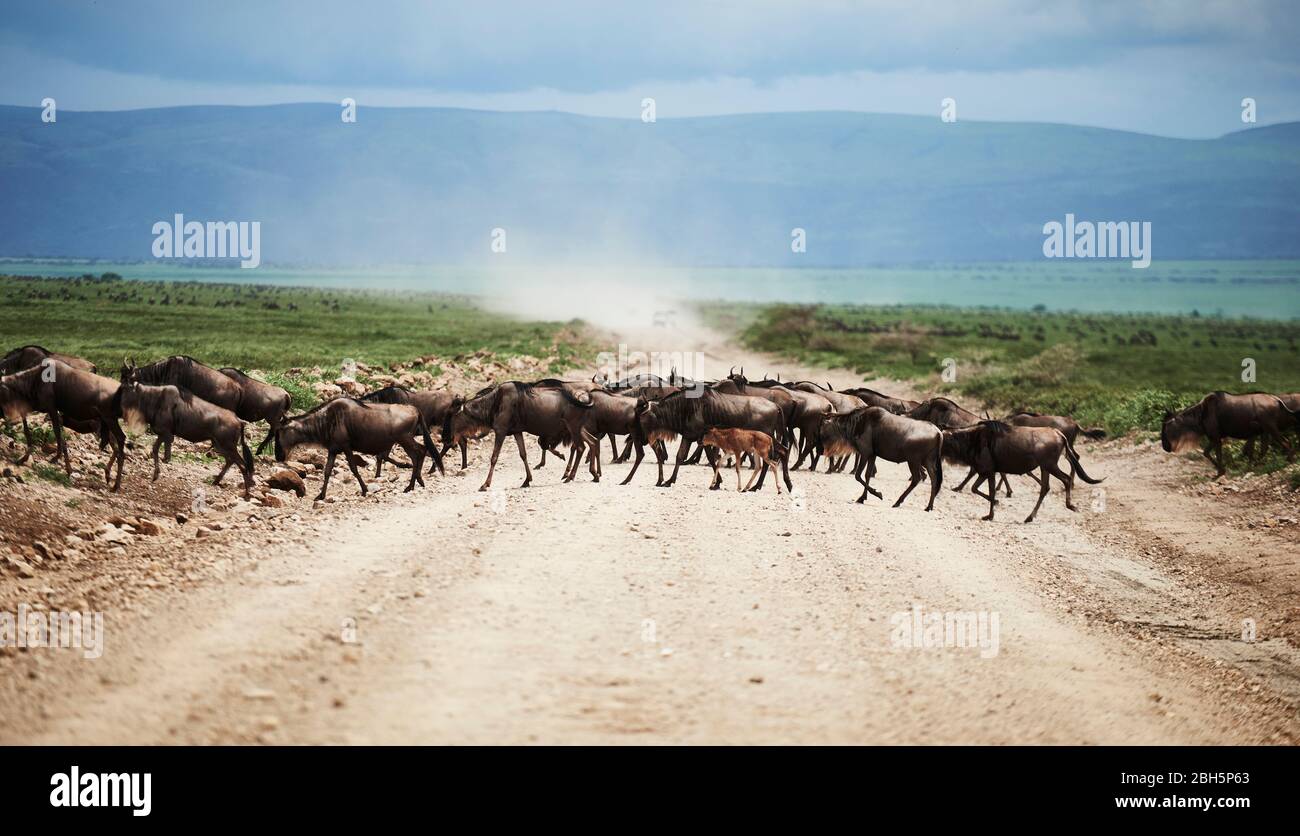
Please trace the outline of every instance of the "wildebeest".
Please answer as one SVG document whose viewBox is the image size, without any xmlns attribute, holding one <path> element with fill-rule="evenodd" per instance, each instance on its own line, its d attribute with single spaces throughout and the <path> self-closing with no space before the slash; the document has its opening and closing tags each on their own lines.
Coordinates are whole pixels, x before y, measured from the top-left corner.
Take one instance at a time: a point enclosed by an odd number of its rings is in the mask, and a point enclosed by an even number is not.
<svg viewBox="0 0 1300 836">
<path fill-rule="evenodd" d="M 905 413 L 907 417 L 930 422 L 943 430 L 949 430 L 975 426 L 983 420 L 976 414 L 960 406 L 947 397 L 934 397 L 921 402 Z M 958 485 L 952 489 L 959 493 L 977 473 L 973 466 Z M 1005 489 L 1008 497 L 1013 494 L 1005 474 L 1001 474 L 1001 487 Z"/>
<path fill-rule="evenodd" d="M 1222 454 L 1223 439 L 1240 439 L 1249 440 L 1262 436 L 1277 443 L 1287 452 L 1288 460 L 1294 461 L 1294 451 L 1282 432 L 1300 426 L 1300 412 L 1293 410 L 1278 396 L 1264 393 L 1236 394 L 1217 391 L 1206 396 L 1196 404 L 1177 413 L 1166 412 L 1162 423 L 1161 436 L 1162 448 L 1167 452 L 1180 452 L 1196 444 L 1202 436 L 1209 440 L 1209 447 L 1201 452 L 1216 468 L 1216 479 L 1226 474 Z"/>
<path fill-rule="evenodd" d="M 700 442 L 702 446 L 715 448 L 720 452 L 733 457 L 737 481 L 737 490 L 742 491 L 750 488 L 759 475 L 761 466 L 776 469 L 778 459 L 789 453 L 767 433 L 751 430 L 712 428 L 705 433 Z M 751 456 L 754 463 L 749 481 L 742 489 L 740 471 L 742 458 L 746 455 Z M 721 482 L 719 467 L 721 456 L 715 456 L 712 463 L 716 482 Z M 773 479 L 778 495 L 781 491 L 780 478 Z"/>
<path fill-rule="evenodd" d="M 464 416 L 471 427 L 491 429 L 494 433 L 494 443 L 487 476 L 479 491 L 489 489 L 502 444 L 507 437 L 514 436 L 527 475 L 521 487 L 531 485 L 532 471 L 527 461 L 524 433 L 535 435 L 543 449 L 562 443 L 570 444 L 570 460 L 563 480 L 570 482 L 576 472 L 576 464 L 587 442 L 582 431 L 585 411 L 591 409 L 592 401 L 589 392 L 576 393 L 569 387 L 544 380 L 534 384 L 512 381 L 486 388 L 470 399 L 458 401 L 444 420 L 444 437 L 452 438 L 452 424 L 457 416 Z"/>
<path fill-rule="evenodd" d="M 0 406 L 7 421 L 20 421 L 33 411 L 45 413 L 50 419 L 54 432 L 58 453 L 63 459 L 66 473 L 71 476 L 70 458 L 62 430 L 65 425 L 79 432 L 94 432 L 99 435 L 102 449 L 106 442 L 113 449 L 105 469 L 105 483 L 109 482 L 114 459 L 119 465 L 112 491 L 120 488 L 124 458 L 125 436 L 115 418 L 113 399 L 119 386 L 117 382 L 94 373 L 77 369 L 49 357 L 40 365 L 0 378 Z"/>
<path fill-rule="evenodd" d="M 637 431 L 636 397 L 594 388 L 590 393 L 593 407 L 585 414 L 583 428 L 594 440 L 588 455 L 588 466 L 594 481 L 599 482 L 602 472 L 600 461 L 600 438 L 609 436 L 613 448 L 618 435 L 628 435 L 628 446 L 635 448 L 635 462 L 626 477 L 620 484 L 626 485 L 631 481 L 644 456 L 644 446 Z M 656 442 L 661 448 L 658 452 L 666 458 L 666 450 L 662 450 L 662 442 Z"/>
<path fill-rule="evenodd" d="M 426 454 L 438 460 L 440 455 L 417 408 L 411 405 L 365 402 L 349 397 L 332 399 L 304 414 L 283 420 L 274 435 L 274 453 L 277 461 L 284 462 L 296 446 L 321 446 L 327 453 L 322 487 L 316 499 L 324 500 L 337 455 L 342 454 L 364 495 L 369 491 L 358 470 L 353 452 L 383 457 L 395 446 L 401 446 L 412 463 L 410 480 L 404 491 L 412 491 L 416 484 L 424 485 L 420 472 Z"/>
<path fill-rule="evenodd" d="M 672 474 L 666 481 L 663 477 L 664 457 L 659 456 L 659 478 L 656 485 L 668 487 L 674 484 L 691 442 L 699 442 L 708 430 L 714 428 L 752 429 L 768 433 L 778 442 L 789 437 L 781 409 L 773 402 L 763 398 L 718 392 L 713 389 L 705 389 L 699 397 L 691 397 L 687 391 L 677 392 L 656 402 L 642 398 L 637 401 L 638 427 L 643 443 L 666 442 L 680 436 L 680 441 Z M 787 488 L 793 487 L 788 474 L 788 450 L 781 458 L 782 472 Z M 754 490 L 761 489 L 768 467 L 764 465 Z M 714 480 L 714 490 L 721 480 Z"/>
<path fill-rule="evenodd" d="M 271 430 L 255 450 L 260 454 L 291 407 L 290 394 L 282 388 L 258 381 L 234 368 L 215 369 L 187 355 L 174 355 L 163 360 L 137 367 L 132 360 L 125 361 L 121 371 L 121 379 L 125 380 L 128 372 L 136 371 L 138 382 L 148 385 L 172 385 L 188 390 L 203 400 L 231 411 L 244 421 L 266 420 Z"/>
<path fill-rule="evenodd" d="M 257 380 L 239 369 L 231 367 L 222 367 L 218 371 L 234 380 L 240 385 L 242 392 L 236 413 L 242 420 L 251 421 L 265 420 L 269 428 L 268 433 L 257 448 L 257 454 L 261 453 L 271 439 L 283 418 L 289 413 L 291 406 L 291 397 L 286 389 Z"/>
<path fill-rule="evenodd" d="M 930 497 L 925 510 L 930 512 L 942 484 L 943 432 L 931 423 L 894 414 L 881 407 L 861 407 L 848 414 L 830 416 L 824 419 L 820 432 L 821 442 L 827 455 L 845 456 L 855 452 L 858 457 L 854 470 L 855 479 L 863 486 L 863 492 L 856 502 L 863 503 L 869 494 L 883 499 L 882 495 L 870 487 L 870 480 L 876 471 L 875 460 L 879 457 L 891 462 L 908 464 L 911 476 L 911 482 L 893 505 L 898 507 L 922 479 L 928 477 L 931 483 Z"/>
<path fill-rule="evenodd" d="M 921 402 L 892 396 L 864 387 L 858 387 L 839 390 L 845 394 L 853 395 L 863 401 L 866 405 L 880 407 L 894 414 L 905 414 L 918 407 Z"/>
<path fill-rule="evenodd" d="M 830 401 L 819 393 L 790 389 L 775 379 L 752 381 L 746 379 L 743 368 L 738 372 L 732 371 L 727 379 L 712 387 L 718 392 L 745 395 L 765 398 L 780 406 L 786 426 L 786 435 L 780 440 L 788 447 L 794 444 L 794 430 L 799 430 L 799 454 L 792 469 L 798 469 L 806 457 L 812 453 L 822 418 L 835 412 Z"/>
<path fill-rule="evenodd" d="M 9 351 L 0 361 L 0 376 L 12 374 L 39 366 L 47 360 L 56 360 L 78 370 L 93 373 L 98 372 L 95 364 L 77 356 L 54 352 L 37 345 L 26 345 Z M 108 443 L 108 433 L 104 432 L 96 418 L 84 422 L 64 416 L 64 426 L 80 433 L 97 433 L 100 438 L 100 450 L 104 449 Z M 21 422 L 27 449 L 17 463 L 22 464 L 26 462 L 33 452 L 33 439 L 25 416 Z M 58 461 L 58 453 L 51 461 Z"/>
<path fill-rule="evenodd" d="M 825 387 L 810 381 L 800 381 L 783 384 L 789 389 L 817 394 L 830 402 L 835 415 L 844 415 L 869 405 L 856 395 L 835 391 L 828 382 Z M 821 443 L 812 446 L 809 469 L 815 472 L 821 453 Z M 828 472 L 839 472 L 847 461 L 846 455 L 835 462 L 835 457 L 829 457 Z"/>
<path fill-rule="evenodd" d="M 1064 435 L 1054 428 L 1030 427 L 1014 427 L 1000 421 L 982 420 L 974 426 L 944 431 L 943 450 L 945 456 L 968 465 L 981 476 L 972 488 L 973 492 L 989 501 L 989 513 L 982 520 L 989 521 L 994 519 L 997 474 L 1027 475 L 1038 469 L 1039 499 L 1024 523 L 1032 522 L 1050 488 L 1050 476 L 1056 476 L 1065 486 L 1066 508 L 1077 510 L 1072 503 L 1073 474 L 1077 473 L 1088 484 L 1098 484 L 1103 480 L 1091 478 L 1083 469 Z M 1071 466 L 1071 473 L 1066 473 L 1058 466 L 1061 454 L 1066 456 Z M 980 484 L 986 482 L 990 486 L 987 495 L 978 490 Z"/>
<path fill-rule="evenodd" d="M 412 390 L 396 385 L 391 385 L 363 394 L 357 399 L 365 402 L 371 402 L 397 404 L 407 404 L 415 407 L 428 427 L 442 427 L 445 419 L 455 400 L 455 395 L 449 391 L 434 391 Z M 430 473 L 443 466 L 441 454 L 431 462 Z M 392 461 L 386 457 L 376 460 L 376 477 L 378 477 L 384 460 Z M 441 439 L 444 446 L 443 455 L 449 445 L 449 439 Z"/>
<path fill-rule="evenodd" d="M 1026 411 L 1022 411 L 1011 414 L 1002 420 L 1006 423 L 1013 426 L 1027 426 L 1050 427 L 1062 432 L 1072 447 L 1080 434 L 1090 439 L 1099 440 L 1106 437 L 1106 431 L 1101 428 L 1084 429 L 1076 420 L 1068 416 L 1048 415 Z"/>
<path fill-rule="evenodd" d="M 120 384 L 114 397 L 114 411 L 134 433 L 147 427 L 156 437 L 151 453 L 154 465 L 153 482 L 160 477 L 159 448 L 164 447 L 164 461 L 170 463 L 172 442 L 176 436 L 191 442 L 211 442 L 213 451 L 225 458 L 225 463 L 213 483 L 218 485 L 232 464 L 242 473 L 244 484 L 244 497 L 249 499 L 253 485 L 254 466 L 252 454 L 246 442 L 244 424 L 233 412 L 202 400 L 187 390 L 172 385 L 156 386 L 140 384 L 133 376 Z"/>
</svg>

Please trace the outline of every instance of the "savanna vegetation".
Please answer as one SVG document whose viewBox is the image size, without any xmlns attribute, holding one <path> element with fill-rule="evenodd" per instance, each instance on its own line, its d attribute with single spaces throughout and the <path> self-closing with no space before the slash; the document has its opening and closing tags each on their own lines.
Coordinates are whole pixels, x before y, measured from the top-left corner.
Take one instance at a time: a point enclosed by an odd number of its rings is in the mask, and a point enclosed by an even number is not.
<svg viewBox="0 0 1300 836">
<path fill-rule="evenodd" d="M 1134 430 L 1158 431 L 1164 411 L 1188 406 L 1212 390 L 1300 392 L 1300 322 L 1233 319 L 1192 315 L 1098 314 L 927 306 L 789 305 L 736 305 L 713 303 L 703 306 L 705 317 L 715 325 L 736 332 L 747 347 L 794 357 L 810 363 L 852 368 L 867 378 L 886 377 L 916 382 L 923 391 L 947 394 L 970 406 L 987 407 L 993 415 L 1021 409 L 1071 415 L 1088 426 L 1101 426 L 1116 436 Z M 1256 382 L 1242 382 L 1243 361 L 1254 360 Z M 941 373 L 949 359 L 954 372 L 947 381 Z M 1268 469 L 1282 465 L 1280 458 L 1264 465 Z"/>
<path fill-rule="evenodd" d="M 90 359 L 112 375 L 127 355 L 142 363 L 174 354 L 189 354 L 211 365 L 260 370 L 268 381 L 289 389 L 299 409 L 315 404 L 312 382 L 337 375 L 346 359 L 379 366 L 432 354 L 450 358 L 484 350 L 503 357 L 523 355 L 554 358 L 550 370 L 559 373 L 592 354 L 574 323 L 524 322 L 484 310 L 468 297 L 406 291 L 355 291 L 298 287 L 158 281 L 127 281 L 114 274 L 68 278 L 0 277 L 0 352 L 29 343 Z M 322 369 L 320 376 L 288 370 Z"/>
</svg>

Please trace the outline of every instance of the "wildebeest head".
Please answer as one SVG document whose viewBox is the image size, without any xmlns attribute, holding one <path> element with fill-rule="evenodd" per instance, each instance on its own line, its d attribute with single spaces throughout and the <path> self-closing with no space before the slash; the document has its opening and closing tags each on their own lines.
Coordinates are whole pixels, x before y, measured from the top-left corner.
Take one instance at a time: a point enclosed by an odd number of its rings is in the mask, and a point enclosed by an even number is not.
<svg viewBox="0 0 1300 836">
<path fill-rule="evenodd" d="M 823 417 L 818 432 L 818 437 L 825 455 L 835 457 L 842 456 L 854 452 L 853 440 L 851 435 L 849 418 L 853 417 L 851 413 L 842 415 L 827 415 Z"/>
<path fill-rule="evenodd" d="M 1180 413 L 1166 412 L 1162 420 L 1161 437 L 1161 445 L 1163 450 L 1167 452 L 1183 452 L 1196 446 L 1201 434 L 1199 416 L 1190 414 L 1192 410 L 1186 410 Z"/>
<path fill-rule="evenodd" d="M 303 431 L 301 423 L 298 419 L 289 419 L 282 422 L 274 432 L 274 457 L 277 462 L 286 462 L 289 452 L 301 442 Z"/>
<path fill-rule="evenodd" d="M 658 441 L 671 441 L 676 437 L 676 433 L 665 423 L 660 407 L 660 402 L 650 400 L 643 395 L 638 397 L 635 408 L 636 428 L 642 444 L 652 444 Z M 681 397 L 678 395 L 669 397 Z"/>
<path fill-rule="evenodd" d="M 126 431 L 132 435 L 141 435 L 147 430 L 147 421 L 142 402 L 142 391 L 134 365 L 124 366 L 122 372 L 122 382 L 114 396 L 114 411 L 123 421 Z"/>
<path fill-rule="evenodd" d="M 120 370 L 120 382 L 124 384 L 132 380 L 139 380 L 139 371 L 138 367 L 132 358 L 124 358 L 122 366 Z"/>
<path fill-rule="evenodd" d="M 16 381 L 0 379 L 0 408 L 6 421 L 15 423 L 21 421 L 31 410 L 31 405 L 22 392 Z"/>
</svg>

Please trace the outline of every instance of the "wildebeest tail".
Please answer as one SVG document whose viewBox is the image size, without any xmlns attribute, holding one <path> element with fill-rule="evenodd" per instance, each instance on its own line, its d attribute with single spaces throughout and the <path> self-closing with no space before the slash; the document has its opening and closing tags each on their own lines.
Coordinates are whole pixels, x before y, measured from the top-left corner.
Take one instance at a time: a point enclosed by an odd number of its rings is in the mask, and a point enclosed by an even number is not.
<svg viewBox="0 0 1300 836">
<path fill-rule="evenodd" d="M 935 475 L 934 480 L 936 489 L 942 486 L 943 476 L 943 462 L 944 458 L 943 451 L 943 440 L 941 436 L 940 442 L 937 446 L 935 452 Z"/>
<path fill-rule="evenodd" d="M 254 472 L 254 462 L 253 455 L 246 441 L 245 425 L 241 423 L 240 433 L 240 441 L 243 460 L 245 467 L 250 475 Z"/>
<path fill-rule="evenodd" d="M 1098 484 L 1104 481 L 1104 477 L 1101 479 L 1092 479 L 1084 470 L 1077 455 L 1072 448 L 1067 445 L 1065 448 L 1065 452 L 1073 468 L 1084 482 L 1091 484 Z"/>
<path fill-rule="evenodd" d="M 445 474 L 442 457 L 438 449 L 431 439 L 427 423 L 421 414 L 418 419 L 423 441 L 426 451 L 433 460 L 430 470 L 431 475 L 435 467 L 439 473 Z M 447 423 L 449 424 L 450 420 L 449 417 Z"/>
</svg>

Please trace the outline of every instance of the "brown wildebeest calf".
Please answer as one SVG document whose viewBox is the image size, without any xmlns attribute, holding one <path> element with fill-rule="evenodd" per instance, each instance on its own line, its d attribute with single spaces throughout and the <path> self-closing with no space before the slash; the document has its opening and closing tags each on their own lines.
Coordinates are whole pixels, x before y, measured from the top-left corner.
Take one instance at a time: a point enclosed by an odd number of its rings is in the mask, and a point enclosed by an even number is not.
<svg viewBox="0 0 1300 836">
<path fill-rule="evenodd" d="M 1162 448 L 1167 452 L 1181 452 L 1196 444 L 1200 437 L 1206 437 L 1210 446 L 1201 452 L 1216 468 L 1216 479 L 1226 474 L 1222 454 L 1223 439 L 1241 439 L 1249 441 L 1261 436 L 1276 442 L 1286 451 L 1289 461 L 1294 461 L 1294 451 L 1282 433 L 1300 425 L 1300 413 L 1293 410 L 1278 396 L 1264 393 L 1254 393 L 1237 395 L 1219 391 L 1208 395 L 1196 404 L 1177 413 L 1166 412 L 1161 429 Z"/>
<path fill-rule="evenodd" d="M 1093 479 L 1083 470 L 1076 455 L 1061 432 L 1053 428 L 1027 427 L 1013 427 L 1000 421 L 984 420 L 971 427 L 944 431 L 943 451 L 945 456 L 969 466 L 981 476 L 972 488 L 973 492 L 989 501 L 989 513 L 982 520 L 993 521 L 994 515 L 997 474 L 1025 475 L 1039 469 L 1040 494 L 1033 510 L 1024 522 L 1028 523 L 1033 520 L 1050 488 L 1050 476 L 1056 476 L 1065 486 L 1066 507 L 1075 511 L 1071 495 L 1075 471 L 1088 484 L 1097 484 L 1104 480 Z M 1071 464 L 1071 473 L 1066 473 L 1059 466 L 1059 459 L 1063 453 Z M 986 482 L 991 486 L 987 495 L 978 490 L 980 484 Z"/>
<path fill-rule="evenodd" d="M 202 400 L 188 391 L 174 386 L 155 386 L 140 384 L 132 377 L 120 385 L 114 400 L 115 411 L 132 432 L 142 432 L 146 427 L 156 435 L 151 454 L 154 465 L 152 481 L 157 481 L 160 475 L 159 448 L 165 447 L 164 461 L 169 463 L 173 438 L 178 437 L 191 442 L 211 442 L 213 451 L 224 457 L 225 462 L 213 484 L 218 485 L 233 464 L 243 476 L 245 500 L 251 496 L 254 468 L 253 457 L 245 438 L 245 425 L 233 412 Z"/>
<path fill-rule="evenodd" d="M 864 489 L 857 502 L 862 504 L 869 494 L 883 499 L 882 495 L 870 487 L 870 480 L 876 471 L 875 462 L 877 456 L 891 462 L 908 464 L 911 476 L 911 482 L 892 507 L 898 507 L 922 479 L 928 477 L 931 483 L 930 498 L 925 510 L 930 512 L 942 483 L 942 431 L 931 423 L 893 414 L 881 407 L 863 407 L 845 415 L 831 416 L 825 419 L 820 430 L 822 444 L 827 455 L 846 456 L 851 452 L 858 455 L 854 476 Z"/>
<path fill-rule="evenodd" d="M 44 412 L 50 419 L 54 431 L 58 453 L 64 459 L 65 471 L 71 477 L 70 457 L 62 430 L 65 425 L 79 432 L 98 432 L 103 447 L 105 442 L 112 445 L 112 453 L 105 468 L 105 483 L 109 482 L 114 460 L 119 465 L 112 491 L 120 487 L 124 457 L 125 436 L 116 420 L 113 400 L 119 387 L 117 382 L 90 372 L 79 370 L 54 359 L 48 359 L 38 366 L 0 378 L 0 408 L 8 421 L 19 421 L 32 411 Z"/>
<path fill-rule="evenodd" d="M 435 457 L 439 455 L 419 411 L 413 406 L 402 404 L 369 403 L 346 397 L 340 397 L 331 400 L 302 415 L 286 419 L 277 431 L 274 440 L 276 461 L 284 462 L 296 446 L 314 446 L 325 448 L 327 455 L 322 487 L 317 499 L 324 500 L 337 455 L 342 453 L 364 496 L 369 491 L 359 472 L 353 452 L 383 457 L 395 446 L 403 447 L 412 464 L 411 480 L 403 492 L 413 491 L 415 484 L 424 485 L 420 472 L 426 454 Z"/>
<path fill-rule="evenodd" d="M 737 491 L 748 490 L 758 477 L 762 466 L 771 467 L 775 471 L 781 458 L 785 456 L 782 446 L 766 433 L 755 430 L 712 428 L 705 433 L 700 442 L 704 447 L 712 447 L 734 458 L 734 467 L 737 478 Z M 742 456 L 750 454 L 754 461 L 749 481 L 742 489 L 740 472 Z M 715 456 L 712 461 L 716 481 L 721 482 L 719 467 L 721 456 Z M 781 490 L 780 478 L 773 478 L 779 496 Z"/>
</svg>

